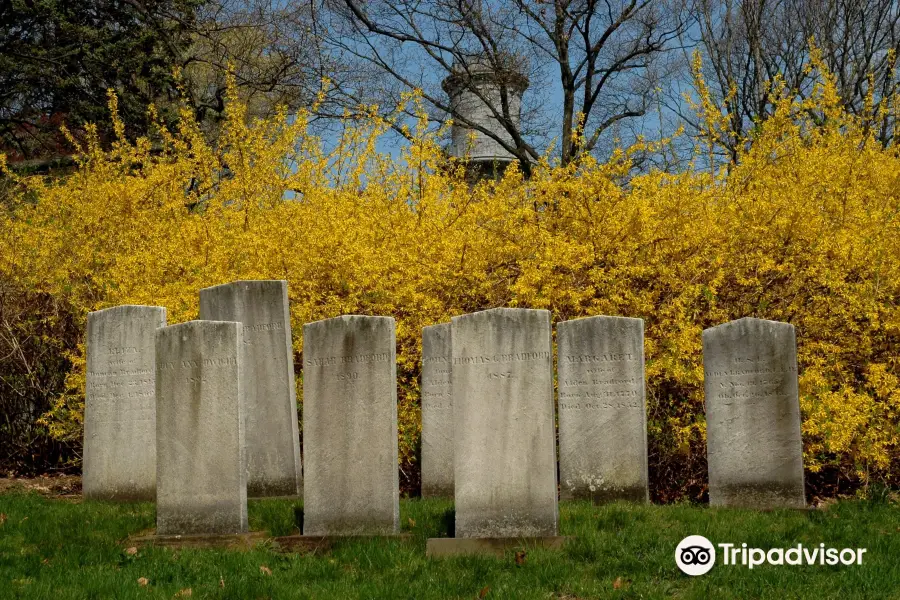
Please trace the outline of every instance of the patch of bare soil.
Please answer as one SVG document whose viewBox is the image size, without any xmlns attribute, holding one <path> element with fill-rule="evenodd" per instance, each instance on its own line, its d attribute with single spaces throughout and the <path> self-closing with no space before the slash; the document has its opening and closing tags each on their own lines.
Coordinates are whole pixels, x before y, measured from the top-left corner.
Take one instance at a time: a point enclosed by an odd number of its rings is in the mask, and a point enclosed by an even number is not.
<svg viewBox="0 0 900 600">
<path fill-rule="evenodd" d="M 22 478 L 18 477 L 6 478 L 0 478 L 0 495 L 16 489 L 36 492 L 49 497 L 72 499 L 80 499 L 82 494 L 81 477 L 76 475 L 49 475 L 32 478 Z"/>
</svg>

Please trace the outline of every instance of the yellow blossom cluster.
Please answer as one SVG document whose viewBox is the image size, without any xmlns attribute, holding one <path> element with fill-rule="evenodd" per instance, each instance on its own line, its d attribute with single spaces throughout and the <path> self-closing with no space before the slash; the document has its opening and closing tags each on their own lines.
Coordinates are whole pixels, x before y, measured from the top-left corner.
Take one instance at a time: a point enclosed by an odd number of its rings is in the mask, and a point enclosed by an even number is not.
<svg viewBox="0 0 900 600">
<path fill-rule="evenodd" d="M 438 135 L 420 124 L 408 146 L 392 157 L 375 146 L 389 125 L 375 117 L 347 121 L 338 146 L 327 153 L 321 140 L 309 133 L 307 113 L 249 122 L 239 101 L 232 97 L 220 139 L 212 146 L 185 110 L 178 130 L 131 142 L 120 139 L 105 149 L 95 140 L 82 149 L 79 169 L 63 179 L 22 178 L 0 214 L 0 277 L 23 288 L 53 295 L 84 323 L 89 311 L 126 303 L 166 306 L 170 324 L 197 318 L 200 288 L 240 279 L 287 279 L 295 354 L 301 365 L 303 323 L 344 314 L 390 315 L 397 319 L 401 469 L 415 473 L 420 429 L 419 381 L 422 327 L 471 311 L 501 306 L 548 308 L 555 322 L 588 315 L 619 315 L 644 318 L 652 480 L 656 499 L 702 495 L 705 472 L 705 433 L 701 331 L 744 315 L 789 322 L 797 329 L 804 450 L 808 478 L 827 473 L 863 484 L 876 480 L 898 483 L 900 465 L 900 156 L 875 141 L 860 120 L 837 109 L 826 77 L 812 101 L 781 100 L 775 115 L 761 124 L 738 161 L 715 173 L 698 168 L 676 173 L 653 172 L 630 177 L 634 148 L 620 151 L 607 163 L 590 158 L 565 168 L 542 161 L 527 180 L 513 165 L 500 180 L 473 184 L 441 152 Z M 84 383 L 84 347 L 78 346 L 64 392 L 44 420 L 58 438 L 80 438 Z"/>
</svg>

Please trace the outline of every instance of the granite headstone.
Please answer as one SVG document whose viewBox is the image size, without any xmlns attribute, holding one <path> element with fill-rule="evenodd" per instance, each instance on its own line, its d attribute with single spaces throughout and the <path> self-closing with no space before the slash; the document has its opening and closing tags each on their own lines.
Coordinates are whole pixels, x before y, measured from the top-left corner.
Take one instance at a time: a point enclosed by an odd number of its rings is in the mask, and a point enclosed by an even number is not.
<svg viewBox="0 0 900 600">
<path fill-rule="evenodd" d="M 303 334 L 304 496 L 303 534 L 308 536 L 329 535 L 393 535 L 399 532 L 399 491 L 395 320 L 389 317 L 346 315 L 305 325 Z"/>
<path fill-rule="evenodd" d="M 452 318 L 452 362 L 451 373 L 454 421 L 455 534 L 457 538 L 502 538 L 556 536 L 558 523 L 556 440 L 554 415 L 550 313 L 545 310 L 498 308 Z"/>
<path fill-rule="evenodd" d="M 243 414 L 243 360 L 242 325 L 236 322 L 193 321 L 159 329 L 156 339 L 157 448 L 157 535 L 246 533 L 247 529 L 246 465 Z"/>
<path fill-rule="evenodd" d="M 166 325 L 166 308 L 151 306 L 124 305 L 89 313 L 87 327 L 87 362 L 83 454 L 83 491 L 85 498 L 115 500 L 153 500 L 156 495 L 156 401 L 155 378 L 155 330 Z"/>
<path fill-rule="evenodd" d="M 300 495 L 302 488 L 301 459 L 292 345 L 286 281 L 265 280 L 261 281 L 239 281 L 200 290 L 200 319 L 235 322 L 242 323 L 246 398 L 245 409 L 245 435 L 248 470 L 247 492 L 249 497 L 286 496 Z"/>
<path fill-rule="evenodd" d="M 441 497 L 452 498 L 454 494 L 453 423 L 453 406 L 451 388 L 451 324 L 445 323 L 423 328 L 422 341 L 421 403 L 422 415 L 421 454 L 421 491 L 423 497 Z"/>
<path fill-rule="evenodd" d="M 802 508 L 805 504 L 795 329 L 790 324 L 753 318 L 743 318 L 703 331 L 703 345 L 707 430 L 707 450 L 710 504 L 715 505 L 767 509 L 791 507 Z"/>
<path fill-rule="evenodd" d="M 597 316 L 557 323 L 558 364 L 560 472 L 561 499 L 588 499 L 598 502 L 621 500 L 649 502 L 643 339 L 643 323 L 641 319 L 607 316 Z"/>
</svg>

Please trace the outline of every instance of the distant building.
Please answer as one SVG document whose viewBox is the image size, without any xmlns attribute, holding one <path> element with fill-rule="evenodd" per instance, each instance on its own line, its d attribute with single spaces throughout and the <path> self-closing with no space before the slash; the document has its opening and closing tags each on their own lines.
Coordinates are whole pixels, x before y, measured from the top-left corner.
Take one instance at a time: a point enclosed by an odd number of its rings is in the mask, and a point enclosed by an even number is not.
<svg viewBox="0 0 900 600">
<path fill-rule="evenodd" d="M 511 57 L 496 69 L 485 57 L 474 57 L 465 64 L 456 63 L 450 75 L 443 81 L 442 86 L 449 98 L 451 107 L 454 112 L 463 116 L 469 121 L 497 134 L 500 138 L 513 144 L 511 136 L 491 109 L 491 106 L 502 116 L 501 90 L 505 88 L 509 104 L 509 113 L 514 125 L 518 128 L 520 116 L 522 95 L 528 86 L 528 79 L 516 66 L 516 57 Z M 482 132 L 472 129 L 455 119 L 451 129 L 451 141 L 449 149 L 451 156 L 462 158 L 468 156 L 470 172 L 478 178 L 499 176 L 516 157 L 503 148 L 500 143 Z"/>
</svg>

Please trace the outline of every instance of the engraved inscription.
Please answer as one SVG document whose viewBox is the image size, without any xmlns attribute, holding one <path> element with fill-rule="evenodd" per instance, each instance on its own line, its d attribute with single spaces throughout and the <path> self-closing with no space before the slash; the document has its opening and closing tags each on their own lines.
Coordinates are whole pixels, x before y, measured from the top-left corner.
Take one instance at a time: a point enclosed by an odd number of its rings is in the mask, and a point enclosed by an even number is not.
<svg viewBox="0 0 900 600">
<path fill-rule="evenodd" d="M 442 394 L 438 395 L 427 395 L 424 397 L 428 400 L 428 404 L 423 404 L 422 409 L 426 411 L 439 410 L 449 410 L 453 408 L 452 399 L 452 395 L 448 394 Z M 437 401 L 435 398 L 445 399 L 447 401 Z"/>
<path fill-rule="evenodd" d="M 434 368 L 429 372 L 430 377 L 422 380 L 422 410 L 430 411 L 452 410 L 452 394 L 449 388 L 451 381 L 451 370 L 447 368 Z M 440 356 L 423 358 L 423 364 L 451 364 L 451 358 L 447 356 Z"/>
<path fill-rule="evenodd" d="M 243 325 L 243 333 L 252 333 L 272 331 L 284 331 L 284 322 L 271 322 L 273 323 L 268 323 L 249 325 Z"/>
<path fill-rule="evenodd" d="M 550 358 L 550 352 L 523 352 L 516 353 L 472 356 L 461 356 L 453 358 L 453 365 L 467 365 L 490 364 L 545 360 Z"/>
<path fill-rule="evenodd" d="M 602 363 L 607 362 L 630 361 L 637 360 L 637 356 L 633 353 L 607 353 L 609 354 L 589 355 L 572 355 L 563 357 L 566 363 Z"/>
<path fill-rule="evenodd" d="M 153 370 L 142 364 L 148 355 L 149 350 L 138 346 L 122 345 L 110 345 L 94 359 L 86 377 L 86 390 L 90 397 L 90 420 L 93 425 L 130 425 L 151 421 L 154 416 L 155 381 L 153 377 Z"/>
<path fill-rule="evenodd" d="M 164 370 L 195 369 L 201 366 L 207 367 L 224 366 L 233 366 L 237 365 L 237 358 L 233 356 L 229 357 L 222 357 L 199 360 L 167 361 L 159 363 L 158 368 Z"/>
<path fill-rule="evenodd" d="M 640 354 L 636 352 L 620 352 L 592 355 L 569 355 L 561 357 L 569 369 L 568 377 L 559 382 L 559 410 L 627 410 L 638 409 L 643 410 L 642 391 L 643 382 L 636 376 L 623 376 L 623 372 L 633 371 L 637 365 L 628 364 L 640 360 Z"/>
<path fill-rule="evenodd" d="M 620 401 L 616 402 L 560 402 L 560 409 L 566 409 L 576 410 L 579 409 L 621 409 L 642 408 L 641 404 L 639 400 L 635 400 L 630 402 L 624 402 Z"/>
<path fill-rule="evenodd" d="M 243 337 L 242 335 L 243 344 L 250 346 L 260 342 L 267 343 L 266 340 L 270 339 L 267 334 L 283 332 L 285 327 L 283 322 L 271 322 L 269 323 L 251 324 L 243 326 Z"/>
<path fill-rule="evenodd" d="M 451 373 L 450 369 L 435 369 L 430 374 L 434 378 L 423 379 L 422 384 L 423 388 L 450 385 L 450 381 Z"/>
<path fill-rule="evenodd" d="M 491 382 L 509 381 L 517 378 L 517 372 L 510 368 L 489 368 L 499 365 L 522 362 L 548 360 L 551 356 L 550 352 L 535 351 L 537 352 L 519 352 L 500 354 L 453 357 L 453 364 L 463 366 L 487 366 L 488 370 L 480 370 L 477 377 L 486 379 Z"/>
<path fill-rule="evenodd" d="M 237 366 L 237 356 L 225 356 L 218 357 L 207 358 L 200 360 L 187 360 L 164 362 L 160 366 L 163 370 L 184 371 L 189 371 L 184 376 L 184 382 L 195 388 L 213 384 L 216 376 L 207 372 L 211 369 L 214 370 L 223 367 Z"/>
<path fill-rule="evenodd" d="M 367 364 L 372 363 L 387 362 L 392 359 L 392 353 L 388 352 L 378 353 L 364 354 L 349 356 L 317 357 L 306 357 L 303 364 L 308 367 L 326 367 L 350 364 Z"/>
<path fill-rule="evenodd" d="M 776 398 L 782 396 L 781 390 L 788 376 L 796 376 L 796 366 L 772 366 L 766 359 L 759 357 L 734 357 L 730 361 L 731 365 L 724 369 L 705 371 L 705 377 L 714 387 L 716 400 L 725 400 L 722 405 L 728 405 L 737 400 L 753 402 Z"/>
<path fill-rule="evenodd" d="M 137 347 L 108 347 L 108 355 L 135 354 L 139 352 Z"/>
<path fill-rule="evenodd" d="M 451 357 L 447 356 L 432 356 L 430 357 L 422 357 L 423 364 L 439 363 L 440 364 L 451 364 Z"/>
</svg>

